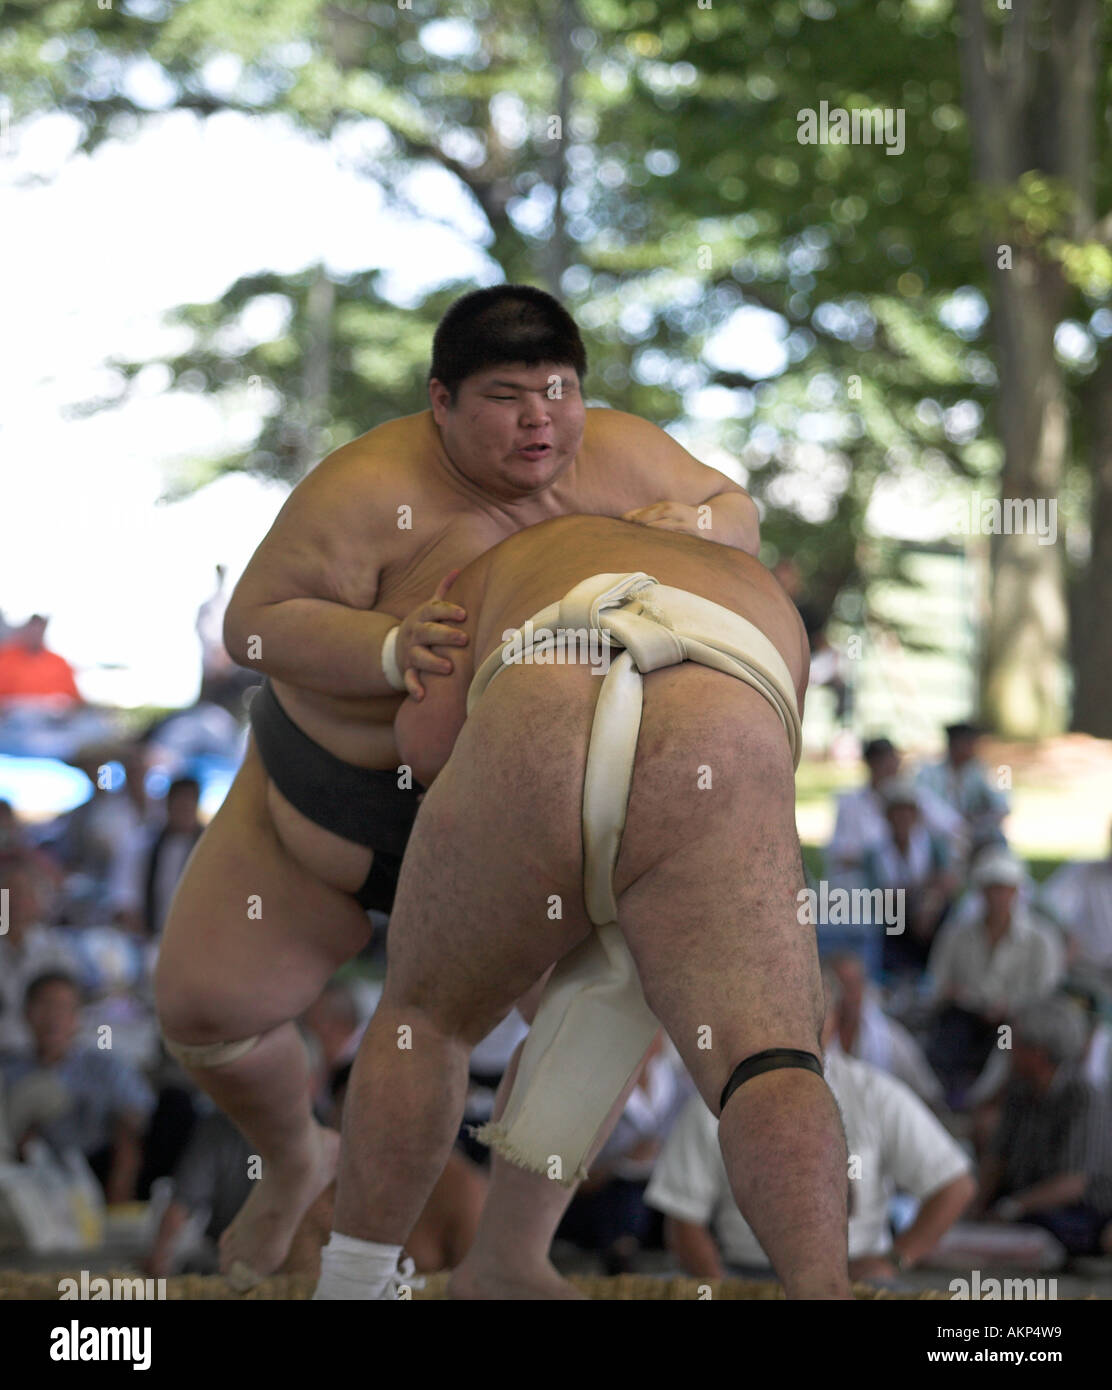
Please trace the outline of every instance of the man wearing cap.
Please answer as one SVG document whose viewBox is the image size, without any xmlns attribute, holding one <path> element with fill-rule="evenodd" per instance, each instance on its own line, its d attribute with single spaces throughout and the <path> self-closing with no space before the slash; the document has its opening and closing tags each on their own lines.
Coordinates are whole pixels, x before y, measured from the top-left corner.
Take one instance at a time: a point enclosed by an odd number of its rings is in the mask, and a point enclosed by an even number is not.
<svg viewBox="0 0 1112 1390">
<path fill-rule="evenodd" d="M 971 884 L 981 892 L 983 908 L 974 921 L 943 927 L 930 953 L 927 967 L 938 1012 L 934 1037 L 929 1052 L 930 1060 L 949 1087 L 964 1087 L 977 1076 L 998 1036 L 998 1030 L 1020 1007 L 1053 991 L 1064 973 L 1062 946 L 1052 931 L 1036 923 L 1017 900 L 1017 890 L 1023 878 L 1023 866 L 1007 851 L 1001 848 L 982 853 L 973 870 Z"/>
<path fill-rule="evenodd" d="M 867 741 L 862 752 L 868 778 L 864 785 L 838 797 L 834 831 L 826 853 L 828 876 L 833 886 L 852 888 L 864 885 L 863 871 L 867 857 L 885 841 L 887 830 L 885 808 L 879 789 L 882 784 L 900 773 L 901 753 L 887 737 L 879 737 Z M 953 858 L 959 857 L 964 846 L 965 824 L 962 815 L 934 792 L 921 787 L 919 801 L 924 824 L 932 834 L 945 840 Z"/>
</svg>

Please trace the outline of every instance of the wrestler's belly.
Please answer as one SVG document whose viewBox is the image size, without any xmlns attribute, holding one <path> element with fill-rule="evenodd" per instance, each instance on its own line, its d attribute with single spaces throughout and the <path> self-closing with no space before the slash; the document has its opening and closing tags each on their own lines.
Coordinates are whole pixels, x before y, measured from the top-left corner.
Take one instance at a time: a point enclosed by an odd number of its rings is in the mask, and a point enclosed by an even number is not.
<svg viewBox="0 0 1112 1390">
<path fill-rule="evenodd" d="M 356 844 L 317 824 L 291 804 L 268 777 L 267 782 L 267 809 L 277 837 L 287 852 L 305 869 L 320 881 L 345 892 L 356 893 L 366 879 L 373 861 L 373 852 L 365 846 Z"/>
</svg>

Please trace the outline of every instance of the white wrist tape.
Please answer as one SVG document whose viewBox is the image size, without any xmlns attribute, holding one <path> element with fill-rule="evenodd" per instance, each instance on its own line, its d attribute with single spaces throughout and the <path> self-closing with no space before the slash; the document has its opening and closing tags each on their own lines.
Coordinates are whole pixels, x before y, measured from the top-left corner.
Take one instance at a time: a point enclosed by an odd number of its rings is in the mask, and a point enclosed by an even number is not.
<svg viewBox="0 0 1112 1390">
<path fill-rule="evenodd" d="M 400 692 L 406 689 L 403 673 L 398 665 L 396 654 L 397 637 L 400 631 L 400 625 L 396 625 L 386 636 L 382 650 L 381 661 L 384 676 L 392 689 Z"/>
</svg>

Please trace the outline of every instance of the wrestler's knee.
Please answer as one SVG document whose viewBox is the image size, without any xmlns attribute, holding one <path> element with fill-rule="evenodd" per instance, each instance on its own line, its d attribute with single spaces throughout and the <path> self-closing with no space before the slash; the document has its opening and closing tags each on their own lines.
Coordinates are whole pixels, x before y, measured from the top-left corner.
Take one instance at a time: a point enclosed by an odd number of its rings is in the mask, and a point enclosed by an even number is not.
<svg viewBox="0 0 1112 1390">
<path fill-rule="evenodd" d="M 464 989 L 454 990 L 446 988 L 444 979 L 410 980 L 392 984 L 389 979 L 371 1025 L 394 1031 L 405 1028 L 413 1037 L 423 1030 L 469 1051 L 502 1022 L 509 1009 L 491 1012 Z"/>
</svg>

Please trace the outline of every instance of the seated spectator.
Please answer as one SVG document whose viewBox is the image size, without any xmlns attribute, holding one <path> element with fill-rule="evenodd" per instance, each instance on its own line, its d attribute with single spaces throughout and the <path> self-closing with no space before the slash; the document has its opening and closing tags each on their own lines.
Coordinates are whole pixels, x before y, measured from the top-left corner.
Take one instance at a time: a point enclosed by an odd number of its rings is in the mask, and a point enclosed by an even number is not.
<svg viewBox="0 0 1112 1390">
<path fill-rule="evenodd" d="M 826 1078 L 842 1112 L 850 1163 L 850 1206 L 848 1232 L 851 1277 L 858 1279 L 892 1279 L 925 1258 L 960 1215 L 975 1193 L 970 1161 L 932 1113 L 901 1082 L 830 1047 L 825 1058 Z M 718 1141 L 716 1120 L 699 1096 L 689 1099 L 668 1139 L 647 1190 L 645 1200 L 665 1213 L 665 1240 L 686 1273 L 701 1278 L 721 1278 L 728 1272 L 767 1277 L 771 1268 L 759 1241 L 734 1202 Z M 892 1241 L 888 1217 L 889 1198 L 897 1188 L 921 1200 L 915 1220 Z M 827 968 L 823 973 L 828 1003 L 823 1033 L 824 1050 L 837 1034 L 840 1005 L 836 980 Z"/>
<path fill-rule="evenodd" d="M 43 924 L 41 917 L 41 882 L 33 859 L 24 853 L 0 857 L 0 891 L 7 892 L 7 932 L 0 934 L 0 1056 L 26 1051 L 32 1042 L 24 1012 L 26 990 L 31 981 L 48 970 L 77 975 L 77 961 L 55 927 Z"/>
<path fill-rule="evenodd" d="M 142 923 L 142 898 L 136 886 L 135 864 L 151 834 L 151 813 L 145 787 L 147 753 L 141 746 L 133 745 L 123 749 L 103 747 L 91 750 L 74 761 L 93 783 L 89 799 L 59 819 L 54 849 L 66 871 L 64 921 L 77 926 L 119 924 L 138 932 Z M 123 787 L 112 786 L 102 774 L 106 765 L 121 761 L 126 776 Z"/>
<path fill-rule="evenodd" d="M 1005 1096 L 1000 1122 L 982 1165 L 976 1210 L 1001 1221 L 1034 1224 L 1049 1230 L 1072 1256 L 1112 1252 L 1112 1099 L 1086 1082 L 1079 1070 L 1088 1031 L 1076 1007 L 1065 1000 L 1053 999 L 1029 1004 L 1016 1014 L 1013 1033 L 1012 1078 Z"/>
<path fill-rule="evenodd" d="M 0 855 L 4 855 L 27 850 L 28 846 L 24 832 L 18 821 L 12 804 L 4 799 L 0 799 Z"/>
<path fill-rule="evenodd" d="M 111 1051 L 77 1045 L 80 1002 L 79 989 L 69 975 L 47 971 L 28 986 L 24 1007 L 33 1042 L 30 1054 L 5 1060 L 2 1070 L 7 1086 L 17 1086 L 34 1073 L 44 1072 L 62 1083 L 69 1097 L 67 1112 L 39 1128 L 40 1136 L 60 1155 L 71 1148 L 83 1153 L 102 1186 L 109 1204 L 132 1201 L 141 1160 L 141 1139 L 156 1099 L 142 1075 L 116 1058 Z"/>
<path fill-rule="evenodd" d="M 881 785 L 897 777 L 900 771 L 901 754 L 888 738 L 875 738 L 866 743 L 863 752 L 867 778 L 865 785 L 838 796 L 834 831 L 826 852 L 827 875 L 833 887 L 863 887 L 866 857 L 884 842 L 888 829 L 885 804 L 879 790 Z M 939 797 L 922 787 L 918 798 L 924 825 L 932 835 L 946 842 L 951 858 L 956 861 L 963 851 L 964 821 L 961 815 Z"/>
<path fill-rule="evenodd" d="M 1038 897 L 1040 907 L 1064 932 L 1067 944 L 1067 955 L 1070 965 L 1097 972 L 1107 984 L 1112 986 L 1112 834 L 1108 855 L 1101 860 L 1072 862 L 1061 865 L 1044 883 Z"/>
<path fill-rule="evenodd" d="M 638 1251 L 658 1243 L 656 1213 L 644 1202 L 644 1194 L 657 1157 L 692 1087 L 675 1049 L 661 1031 L 657 1035 L 617 1125 L 592 1165 L 589 1177 L 583 1181 L 558 1230 L 557 1236 L 601 1255 L 607 1275 L 627 1273 Z"/>
<path fill-rule="evenodd" d="M 1057 994 L 1049 997 L 1069 1001 L 1077 1008 L 1084 1023 L 1086 1040 L 1078 1069 L 1083 1079 L 1097 1091 L 1112 1093 L 1112 1027 L 1101 1015 L 1107 1006 L 1101 994 L 1089 985 L 1068 978 Z M 1011 1048 L 992 1048 L 984 1068 L 965 1098 L 973 1123 L 972 1137 L 978 1154 L 984 1153 L 999 1121 L 1001 1103 L 1013 1073 Z"/>
<path fill-rule="evenodd" d="M 982 731 L 967 723 L 957 723 L 946 727 L 947 755 L 943 760 L 919 770 L 918 783 L 945 801 L 963 817 L 971 845 L 975 847 L 990 842 L 1005 842 L 1001 826 L 1010 809 L 1007 798 L 990 783 L 987 771 L 976 755 Z"/>
<path fill-rule="evenodd" d="M 250 1169 L 251 1146 L 222 1110 L 211 1109 L 199 1117 L 185 1150 L 174 1171 L 172 1195 L 163 1215 L 144 1269 L 150 1277 L 165 1277 L 177 1271 L 176 1249 L 180 1235 L 191 1217 L 204 1222 L 204 1240 L 200 1249 L 189 1252 L 189 1265 L 195 1272 L 216 1273 L 219 1264 L 218 1240 L 251 1193 L 253 1176 Z"/>
<path fill-rule="evenodd" d="M 58 707 L 76 706 L 83 701 L 76 684 L 72 667 L 64 658 L 45 647 L 45 635 L 48 619 L 36 613 L 0 647 L 0 706 L 17 702 L 36 702 Z"/>
<path fill-rule="evenodd" d="M 972 875 L 973 884 L 981 890 L 983 909 L 976 921 L 942 927 L 927 963 L 936 1015 L 928 1057 L 952 1094 L 952 1104 L 963 1104 L 963 1093 L 982 1069 L 997 1039 L 999 1027 L 1020 1007 L 1051 992 L 1063 977 L 1063 951 L 1053 931 L 1036 923 L 1016 899 L 1024 868 L 1005 850 L 999 849 L 979 855 Z"/>
<path fill-rule="evenodd" d="M 864 874 L 866 888 L 903 892 L 903 932 L 884 932 L 882 958 L 884 969 L 893 974 L 904 972 L 920 973 L 925 966 L 933 939 L 957 888 L 957 880 L 950 868 L 949 852 L 943 839 L 931 833 L 923 822 L 917 788 L 909 779 L 893 778 L 879 787 L 886 814 L 886 826 L 878 845 L 866 855 Z"/>
<path fill-rule="evenodd" d="M 200 783 L 192 777 L 181 777 L 170 784 L 165 801 L 165 822 L 154 830 L 144 825 L 127 833 L 113 862 L 108 883 L 108 895 L 114 909 L 115 920 L 121 925 L 156 939 L 160 937 L 175 889 L 191 853 L 204 828 L 199 817 Z"/>
<path fill-rule="evenodd" d="M 886 1014 L 880 1005 L 875 987 L 869 982 L 863 961 L 853 954 L 842 952 L 831 957 L 829 963 L 840 988 L 839 1024 L 833 1042 L 846 1057 L 854 1057 L 894 1076 L 910 1088 L 922 1101 L 934 1110 L 944 1104 L 943 1088 L 917 1041 L 903 1025 Z"/>
</svg>

